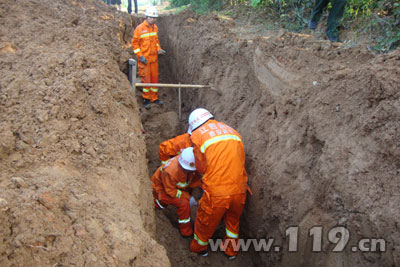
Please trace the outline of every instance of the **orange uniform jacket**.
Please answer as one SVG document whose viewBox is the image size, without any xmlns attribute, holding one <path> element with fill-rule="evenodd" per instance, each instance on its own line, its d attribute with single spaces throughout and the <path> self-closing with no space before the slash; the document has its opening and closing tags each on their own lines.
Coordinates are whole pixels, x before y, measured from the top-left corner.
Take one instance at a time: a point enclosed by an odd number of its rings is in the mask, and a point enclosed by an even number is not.
<svg viewBox="0 0 400 267">
<path fill-rule="evenodd" d="M 166 164 L 159 167 L 155 173 L 151 178 L 153 190 L 158 193 L 158 199 L 163 202 L 162 196 L 165 192 L 169 197 L 174 198 L 181 198 L 189 200 L 190 194 L 186 191 L 190 186 L 193 181 L 197 183 L 198 177 L 193 173 L 186 174 L 181 167 L 178 160 L 179 156 L 176 156 L 167 162 Z"/>
<path fill-rule="evenodd" d="M 156 24 L 150 25 L 146 20 L 136 27 L 132 40 L 132 45 L 134 52 L 138 59 L 143 56 L 147 59 L 148 63 L 158 62 L 158 51 L 161 50 L 160 43 L 158 37 L 158 28 Z"/>
<path fill-rule="evenodd" d="M 190 134 L 186 133 L 173 138 L 172 138 L 168 140 L 161 143 L 159 147 L 159 155 L 160 161 L 164 162 L 163 163 L 172 157 L 179 155 L 182 151 L 184 149 L 192 146 L 192 144 L 190 138 Z"/>
<path fill-rule="evenodd" d="M 247 182 L 248 178 L 245 169 L 245 155 L 241 137 L 237 131 L 223 123 L 215 120 L 209 120 L 199 128 L 192 132 L 191 138 L 193 145 L 193 149 L 197 171 L 204 174 L 202 178 L 203 185 L 202 186 L 205 191 L 212 196 L 225 196 L 237 194 L 246 193 L 248 187 Z"/>
</svg>

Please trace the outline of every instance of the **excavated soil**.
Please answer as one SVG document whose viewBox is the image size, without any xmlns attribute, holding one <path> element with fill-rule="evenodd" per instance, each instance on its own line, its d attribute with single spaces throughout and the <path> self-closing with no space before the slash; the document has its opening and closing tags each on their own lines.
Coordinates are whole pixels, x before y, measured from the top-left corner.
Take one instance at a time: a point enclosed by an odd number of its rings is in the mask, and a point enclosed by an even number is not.
<svg viewBox="0 0 400 267">
<path fill-rule="evenodd" d="M 0 90 L 0 266 L 169 266 L 165 249 L 155 241 L 155 223 L 149 177 L 146 161 L 146 144 L 141 130 L 138 106 L 126 76 L 121 70 L 126 69 L 126 62 L 130 55 L 123 41 L 124 25 L 131 25 L 130 17 L 105 6 L 101 1 L 70 1 L 0 0 L 0 67 L 1 71 Z"/>
<path fill-rule="evenodd" d="M 352 48 L 318 39 L 306 34 L 294 34 L 282 31 L 273 36 L 236 35 L 245 31 L 235 28 L 234 21 L 221 19 L 215 16 L 199 17 L 188 12 L 177 17 L 169 16 L 160 22 L 165 44 L 172 55 L 168 65 L 177 82 L 185 83 L 212 84 L 220 91 L 193 90 L 184 95 L 185 119 L 193 108 L 202 106 L 210 110 L 217 118 L 236 128 L 243 136 L 247 159 L 246 165 L 253 194 L 248 200 L 242 219 L 242 236 L 256 238 L 273 237 L 277 245 L 284 246 L 280 252 L 257 253 L 253 259 L 255 263 L 271 266 L 396 266 L 400 264 L 399 240 L 400 166 L 399 150 L 400 142 L 399 128 L 400 124 L 400 49 L 386 55 L 373 56 L 360 45 Z M 332 252 L 334 245 L 327 240 L 327 233 L 333 226 L 346 226 L 350 233 L 349 244 L 342 253 Z M 386 242 L 386 252 L 352 252 L 351 248 L 362 238 L 384 238 Z M 311 239 L 306 237 L 313 226 L 322 226 L 324 233 L 321 253 L 311 252 Z M 291 226 L 299 226 L 298 253 L 286 253 L 288 241 L 286 230 Z"/>
<path fill-rule="evenodd" d="M 160 88 L 160 96 L 165 105 L 144 110 L 139 89 L 134 96 L 127 77 L 127 60 L 133 56 L 129 43 L 134 27 L 143 20 L 106 6 L 99 0 L 65 1 L 55 0 L 0 0 L 0 166 L 0 266 L 58 266 L 69 265 L 110 266 L 180 266 L 400 266 L 399 206 L 400 202 L 400 49 L 385 55 L 372 55 L 360 45 L 352 48 L 318 39 L 311 35 L 284 32 L 257 34 L 232 21 L 212 15 L 202 17 L 189 12 L 162 16 L 158 21 L 160 41 L 167 54 L 160 58 L 160 83 L 213 84 L 213 89 L 182 89 L 182 118 L 178 117 L 177 89 Z M 242 252 L 235 261 L 229 262 L 221 252 L 213 252 L 205 259 L 188 251 L 189 241 L 178 234 L 175 210 L 153 211 L 149 178 L 158 166 L 158 143 L 186 131 L 188 113 L 196 107 L 206 107 L 219 119 L 237 129 L 243 138 L 247 159 L 246 166 L 253 195 L 249 196 L 241 222 L 241 238 L 273 238 L 282 249 L 278 252 Z M 328 229 L 338 225 L 346 227 L 350 233 L 349 243 L 342 253 L 332 252 L 334 245 L 327 240 Z M 385 238 L 386 252 L 352 252 L 350 248 L 362 238 Z M 314 226 L 323 226 L 322 252 L 312 252 L 309 231 Z M 291 226 L 299 226 L 298 252 L 287 253 L 288 238 L 285 231 Z M 214 237 L 223 237 L 223 231 L 219 228 Z"/>
</svg>

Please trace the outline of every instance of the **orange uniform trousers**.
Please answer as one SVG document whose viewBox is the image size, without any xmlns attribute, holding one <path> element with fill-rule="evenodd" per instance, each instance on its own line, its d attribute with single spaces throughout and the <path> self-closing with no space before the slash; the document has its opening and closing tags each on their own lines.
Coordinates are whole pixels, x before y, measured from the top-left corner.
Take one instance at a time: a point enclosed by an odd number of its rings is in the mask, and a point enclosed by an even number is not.
<svg viewBox="0 0 400 267">
<path fill-rule="evenodd" d="M 158 65 L 158 61 L 150 63 L 145 64 L 139 61 L 138 64 L 138 71 L 139 75 L 141 78 L 142 83 L 158 83 L 159 72 L 158 71 L 159 66 Z M 143 87 L 142 98 L 147 99 L 149 99 L 151 103 L 152 102 L 156 101 L 158 98 L 158 88 L 156 87 Z"/>
<path fill-rule="evenodd" d="M 190 249 L 193 252 L 199 252 L 207 250 L 208 241 L 214 233 L 222 218 L 224 216 L 226 234 L 224 240 L 229 239 L 238 242 L 239 232 L 239 222 L 245 203 L 246 197 L 246 193 L 238 194 L 227 196 L 209 196 L 206 192 L 200 200 L 194 227 L 194 238 L 191 242 Z M 230 241 L 228 245 L 225 249 L 225 255 L 234 256 L 238 254 L 231 242 Z"/>
<path fill-rule="evenodd" d="M 153 191 L 154 200 L 154 204 L 156 208 L 161 209 L 165 208 L 166 206 L 171 205 L 177 208 L 178 219 L 180 232 L 183 236 L 188 237 L 192 235 L 193 233 L 192 225 L 190 221 L 190 204 L 188 199 L 184 198 L 172 198 L 167 194 L 163 192 L 158 193 Z"/>
</svg>

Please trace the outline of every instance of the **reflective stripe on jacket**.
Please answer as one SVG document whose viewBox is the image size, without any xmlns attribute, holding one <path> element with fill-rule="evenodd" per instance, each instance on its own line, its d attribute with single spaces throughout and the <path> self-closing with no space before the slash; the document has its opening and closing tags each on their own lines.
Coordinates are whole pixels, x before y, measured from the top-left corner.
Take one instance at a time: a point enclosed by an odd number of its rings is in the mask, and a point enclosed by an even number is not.
<svg viewBox="0 0 400 267">
<path fill-rule="evenodd" d="M 238 132 L 224 123 L 213 120 L 209 120 L 199 128 L 192 132 L 191 138 L 193 145 L 197 171 L 204 174 L 202 178 L 202 188 L 212 196 L 226 196 L 236 194 L 245 193 L 248 188 L 247 181 L 247 174 L 245 170 L 245 155 L 241 137 Z"/>
<path fill-rule="evenodd" d="M 132 47 L 134 52 L 138 59 L 142 56 L 146 58 L 149 63 L 157 62 L 158 58 L 158 51 L 161 49 L 160 44 L 158 37 L 158 28 L 156 24 L 150 25 L 146 20 L 136 27 L 132 40 Z"/>
</svg>

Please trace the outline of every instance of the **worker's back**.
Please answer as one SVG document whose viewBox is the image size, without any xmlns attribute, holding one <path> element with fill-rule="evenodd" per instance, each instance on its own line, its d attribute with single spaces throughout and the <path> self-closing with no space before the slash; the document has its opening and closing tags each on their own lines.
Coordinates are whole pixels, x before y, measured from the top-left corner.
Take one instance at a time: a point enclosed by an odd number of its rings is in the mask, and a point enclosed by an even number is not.
<svg viewBox="0 0 400 267">
<path fill-rule="evenodd" d="M 213 120 L 209 120 L 193 132 L 191 138 L 194 145 L 194 152 L 196 159 L 196 169 L 204 174 L 202 179 L 204 190 L 214 196 L 224 196 L 245 193 L 247 189 L 247 175 L 245 169 L 245 156 L 243 146 L 240 135 L 237 131 L 223 123 Z"/>
</svg>

